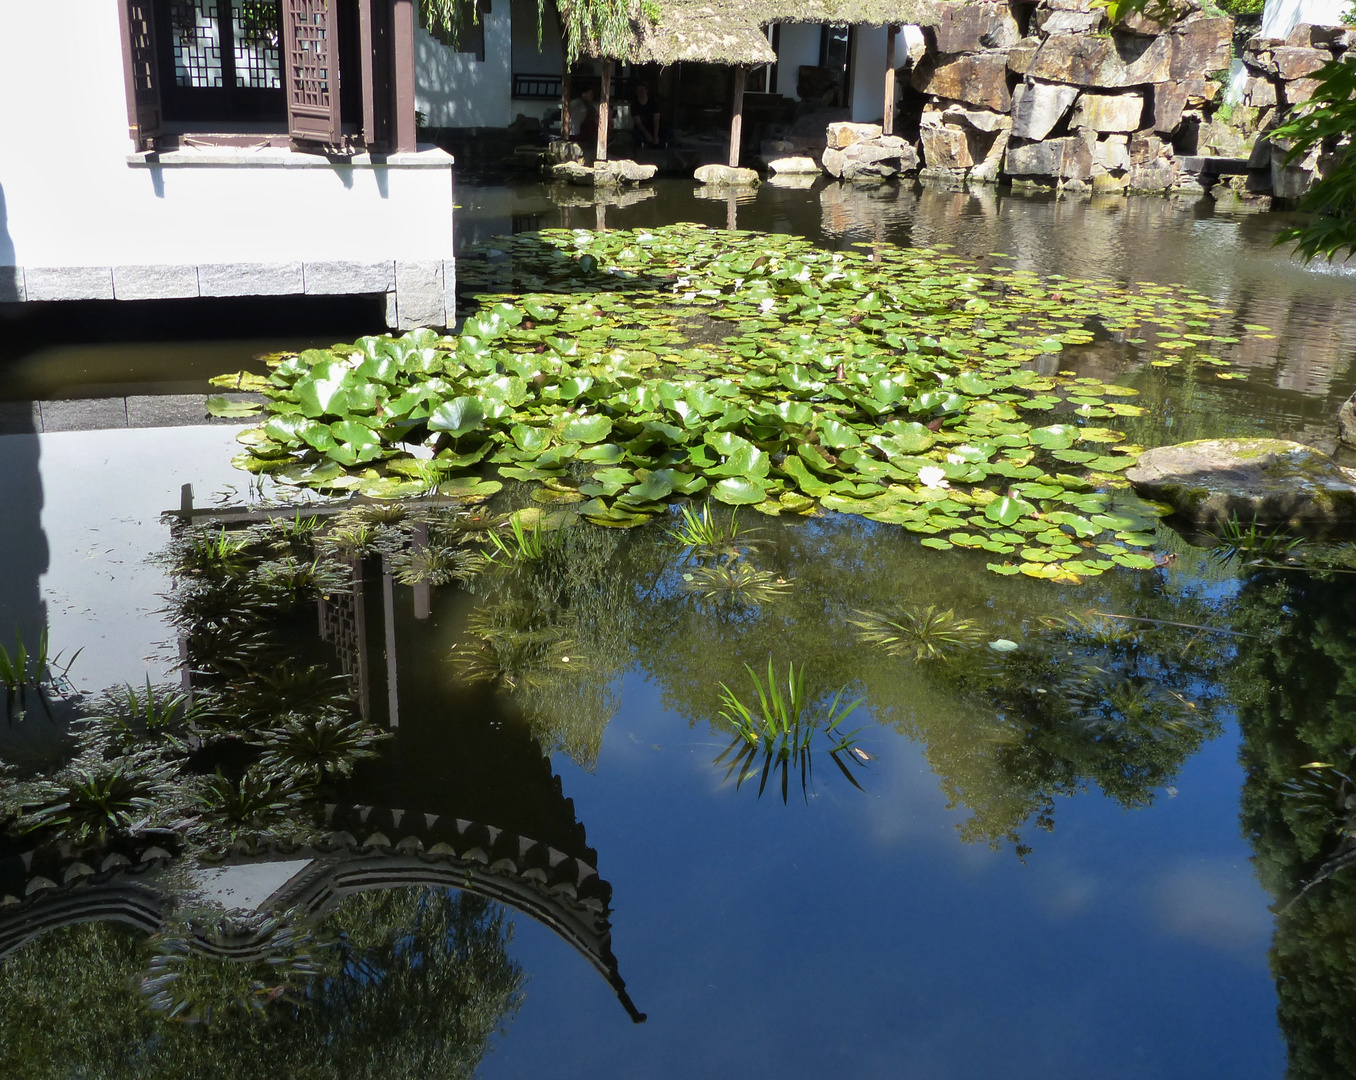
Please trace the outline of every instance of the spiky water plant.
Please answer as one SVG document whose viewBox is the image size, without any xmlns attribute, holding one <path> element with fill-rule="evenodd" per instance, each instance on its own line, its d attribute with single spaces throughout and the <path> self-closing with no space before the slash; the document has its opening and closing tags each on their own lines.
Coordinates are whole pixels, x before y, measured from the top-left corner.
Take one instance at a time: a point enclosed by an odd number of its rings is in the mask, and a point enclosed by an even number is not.
<svg viewBox="0 0 1356 1080">
<path fill-rule="evenodd" d="M 377 756 L 378 745 L 390 735 L 376 730 L 361 721 L 336 714 L 316 715 L 292 714 L 265 735 L 263 740 L 264 752 L 258 763 L 267 771 L 290 778 L 297 785 L 314 786 L 327 784 L 336 779 L 349 776 L 360 760 Z"/>
<path fill-rule="evenodd" d="M 705 599 L 723 601 L 751 607 L 768 604 L 790 591 L 791 583 L 773 572 L 758 568 L 743 560 L 730 559 L 713 565 L 696 566 L 682 575 L 685 589 Z"/>
<path fill-rule="evenodd" d="M 860 642 L 879 648 L 889 655 L 919 662 L 943 659 L 958 651 L 973 648 L 983 640 L 983 631 L 976 621 L 957 617 L 953 610 L 939 611 L 935 605 L 904 608 L 893 617 L 878 612 L 857 611 L 858 618 L 849 620 Z"/>
<path fill-rule="evenodd" d="M 255 537 L 248 532 L 231 533 L 222 525 L 218 530 L 194 529 L 188 532 L 177 545 L 172 560 L 172 571 L 177 575 L 186 576 L 229 577 L 246 572 L 252 564 L 249 552 Z"/>
<path fill-rule="evenodd" d="M 363 557 L 376 550 L 376 544 L 381 535 L 380 529 L 368 523 L 352 522 L 342 525 L 337 525 L 324 533 L 319 544 L 322 549 L 342 557 Z"/>
<path fill-rule="evenodd" d="M 108 692 L 98 704 L 98 712 L 77 722 L 84 728 L 83 737 L 87 743 L 103 742 L 123 752 L 149 740 L 174 742 L 189 729 L 200 714 L 200 709 L 187 693 L 168 687 L 155 687 L 148 674 L 143 690 L 129 684 Z"/>
<path fill-rule="evenodd" d="M 36 803 L 28 808 L 25 824 L 29 829 L 52 828 L 74 843 L 92 840 L 102 845 L 110 835 L 131 835 L 142 829 L 176 795 L 176 766 L 162 757 L 157 750 L 141 750 L 106 760 L 97 750 L 83 754 L 49 781 L 35 784 Z"/>
<path fill-rule="evenodd" d="M 391 558 L 391 566 L 397 580 L 406 585 L 426 585 L 439 586 L 457 582 L 467 583 L 482 571 L 487 561 L 482 554 L 466 548 L 430 542 L 401 552 Z"/>
<path fill-rule="evenodd" d="M 49 656 L 48 630 L 44 627 L 40 632 L 35 652 L 30 652 L 16 627 L 15 648 L 13 654 L 0 644 L 0 682 L 7 691 L 20 691 L 54 683 L 65 677 L 83 650 L 78 650 L 63 666 L 61 655 Z"/>
<path fill-rule="evenodd" d="M 1254 520 L 1244 525 L 1236 515 L 1232 515 L 1219 528 L 1217 545 L 1211 551 L 1212 556 L 1225 565 L 1240 563 L 1255 565 L 1284 561 L 1293 556 L 1304 546 L 1304 538 L 1296 536 L 1281 526 L 1270 528 L 1260 525 Z"/>
<path fill-rule="evenodd" d="M 854 787 L 861 788 L 847 764 L 860 765 L 866 758 L 855 746 L 858 729 L 844 734 L 838 726 L 861 704 L 860 698 L 842 705 L 843 690 L 839 690 L 821 715 L 807 716 L 803 666 L 799 669 L 789 661 L 784 691 L 779 683 L 769 656 L 766 684 L 749 664 L 745 666 L 753 685 L 754 701 L 746 703 L 733 689 L 721 682 L 721 708 L 718 715 L 732 727 L 736 736 L 729 747 L 715 760 L 717 765 L 728 760 L 726 778 L 736 774 L 736 789 L 759 771 L 757 763 L 761 754 L 762 766 L 759 793 L 760 798 L 773 772 L 780 772 L 782 798 L 787 802 L 791 771 L 798 771 L 803 794 L 807 799 L 812 766 L 812 743 L 817 732 L 822 732 L 829 742 L 827 750 L 835 764 Z"/>
<path fill-rule="evenodd" d="M 695 556 L 738 555 L 740 550 L 756 543 L 754 536 L 757 530 L 741 529 L 738 519 L 738 510 L 732 511 L 728 520 L 723 522 L 713 517 L 709 501 L 703 504 L 699 513 L 689 505 L 682 505 L 681 510 L 682 523 L 668 530 L 669 537 L 681 546 L 690 549 Z"/>
<path fill-rule="evenodd" d="M 276 775 L 257 764 L 245 771 L 239 779 L 228 778 L 219 770 L 213 775 L 205 778 L 192 798 L 202 820 L 234 831 L 241 828 L 256 829 L 265 827 L 296 804 L 298 796 L 289 778 Z"/>
<path fill-rule="evenodd" d="M 578 671 L 586 661 L 578 654 L 572 627 L 567 617 L 559 617 L 556 609 L 546 609 L 524 601 L 510 600 L 479 608 L 468 618 L 467 629 L 469 640 L 453 648 L 451 660 L 461 677 L 472 682 L 495 682 L 509 690 L 541 685 L 566 672 Z"/>
<path fill-rule="evenodd" d="M 557 546 L 560 536 L 558 531 L 545 528 L 539 518 L 528 528 L 521 517 L 515 514 L 508 520 L 509 532 L 506 537 L 496 530 L 489 533 L 489 539 L 495 550 L 488 556 L 490 561 L 503 565 L 538 562 Z"/>
</svg>

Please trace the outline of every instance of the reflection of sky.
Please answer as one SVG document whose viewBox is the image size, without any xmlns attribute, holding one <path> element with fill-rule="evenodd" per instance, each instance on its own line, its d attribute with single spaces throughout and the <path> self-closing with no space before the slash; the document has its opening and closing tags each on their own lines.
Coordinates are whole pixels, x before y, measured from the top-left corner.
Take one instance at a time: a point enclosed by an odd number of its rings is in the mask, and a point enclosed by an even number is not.
<svg viewBox="0 0 1356 1080">
<path fill-rule="evenodd" d="M 210 502 L 212 494 L 227 485 L 243 490 L 249 477 L 229 465 L 238 448 L 234 427 L 214 425 L 197 427 L 121 429 L 4 437 L 0 452 L 36 437 L 40 447 L 41 531 L 50 550 L 49 565 L 40 579 L 40 596 L 47 606 L 51 651 L 69 656 L 84 648 L 69 676 L 83 690 L 165 677 L 174 646 L 165 644 L 169 633 L 159 613 L 167 583 L 161 568 L 145 559 L 168 543 L 169 529 L 159 521 L 161 512 L 179 506 L 180 484 L 193 483 L 199 505 Z M 7 537 L 6 549 L 20 550 L 42 543 L 43 536 Z M 27 614 L 15 612 L 9 621 L 23 617 Z"/>
<path fill-rule="evenodd" d="M 525 1007 L 480 1070 L 488 1078 L 535 1075 L 657 1077 L 732 1076 L 955 1077 L 1281 1077 L 1285 1065 L 1265 956 L 1272 922 L 1238 827 L 1237 735 L 1211 743 L 1180 772 L 1176 795 L 1145 811 L 1127 812 L 1097 793 L 1057 804 L 1055 833 L 1035 832 L 1026 866 L 1011 853 L 962 844 L 953 829 L 965 814 L 949 810 L 918 749 L 879 729 L 867 745 L 879 754 L 860 795 L 825 765 L 810 806 L 722 786 L 711 761 L 722 747 L 710 735 L 662 712 L 657 688 L 632 675 L 593 775 L 556 761 L 614 891 L 614 947 L 631 991 L 650 1022 L 634 1030 L 604 985 L 565 945 L 527 919 L 518 919 L 513 953 L 531 975 Z"/>
</svg>

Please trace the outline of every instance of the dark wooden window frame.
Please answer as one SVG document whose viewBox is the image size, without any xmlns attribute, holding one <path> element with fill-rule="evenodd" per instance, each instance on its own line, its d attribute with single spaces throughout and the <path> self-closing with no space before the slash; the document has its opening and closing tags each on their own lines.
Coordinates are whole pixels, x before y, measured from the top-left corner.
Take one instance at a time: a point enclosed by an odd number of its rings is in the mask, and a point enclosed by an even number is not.
<svg viewBox="0 0 1356 1080">
<path fill-rule="evenodd" d="M 283 88 L 277 116 L 298 149 L 352 152 L 361 149 L 374 153 L 402 153 L 417 150 L 414 102 L 414 0 L 281 0 L 283 19 L 281 50 Z M 180 141 L 198 144 L 276 141 L 271 137 L 214 134 L 209 128 L 216 117 L 207 116 L 203 134 L 173 136 L 166 133 L 166 103 L 173 98 L 173 66 L 166 75 L 157 35 L 167 30 L 157 17 L 158 0 L 118 0 L 130 135 L 139 151 L 172 150 Z M 257 120 L 259 116 L 235 115 L 229 119 Z M 339 78 L 341 61 L 346 82 Z"/>
</svg>

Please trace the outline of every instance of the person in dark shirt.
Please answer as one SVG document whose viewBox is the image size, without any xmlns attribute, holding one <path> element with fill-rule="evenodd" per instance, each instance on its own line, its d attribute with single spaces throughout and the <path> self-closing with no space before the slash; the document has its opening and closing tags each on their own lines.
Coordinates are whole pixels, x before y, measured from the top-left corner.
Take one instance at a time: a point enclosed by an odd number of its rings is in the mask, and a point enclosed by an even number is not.
<svg viewBox="0 0 1356 1080">
<path fill-rule="evenodd" d="M 661 134 L 661 114 L 658 100 L 650 96 L 648 84 L 642 81 L 635 84 L 635 98 L 631 107 L 634 134 L 638 145 L 643 148 L 655 148 L 663 145 Z"/>
</svg>

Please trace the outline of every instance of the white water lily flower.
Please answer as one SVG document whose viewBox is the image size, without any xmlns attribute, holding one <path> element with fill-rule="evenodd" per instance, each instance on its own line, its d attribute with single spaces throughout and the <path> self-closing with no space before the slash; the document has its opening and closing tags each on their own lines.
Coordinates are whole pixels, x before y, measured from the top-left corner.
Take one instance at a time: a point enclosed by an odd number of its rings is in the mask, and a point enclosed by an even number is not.
<svg viewBox="0 0 1356 1080">
<path fill-rule="evenodd" d="M 919 481 L 927 488 L 949 488 L 949 483 L 944 479 L 945 473 L 942 468 L 934 466 L 927 466 L 919 469 L 918 474 Z"/>
<path fill-rule="evenodd" d="M 946 457 L 947 462 L 951 464 L 962 464 L 966 460 L 961 455 L 954 453 L 948 453 Z"/>
<path fill-rule="evenodd" d="M 775 305 L 775 299 L 771 298 L 764 298 L 759 304 L 761 312 L 766 313 L 772 309 Z"/>
</svg>

